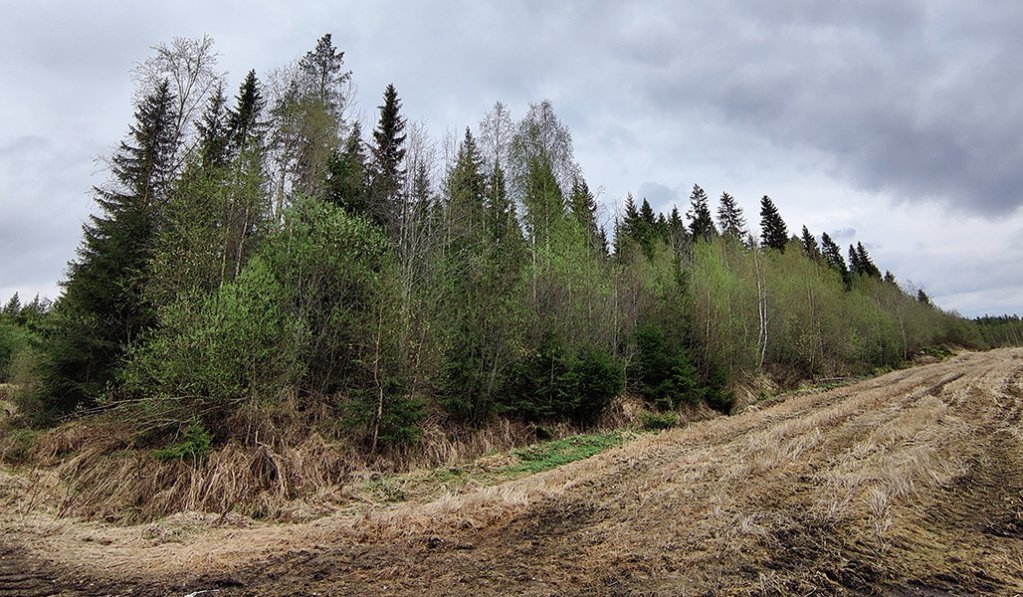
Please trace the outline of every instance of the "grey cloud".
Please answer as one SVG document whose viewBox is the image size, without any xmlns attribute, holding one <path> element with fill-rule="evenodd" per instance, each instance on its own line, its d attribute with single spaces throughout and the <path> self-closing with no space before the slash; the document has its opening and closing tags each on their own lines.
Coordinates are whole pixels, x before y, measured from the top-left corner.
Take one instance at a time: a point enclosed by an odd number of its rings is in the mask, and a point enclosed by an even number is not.
<svg viewBox="0 0 1023 597">
<path fill-rule="evenodd" d="M 641 202 L 644 197 L 648 200 L 655 212 L 662 212 L 666 213 L 670 212 L 673 206 L 679 206 L 684 213 L 684 207 L 680 194 L 677 190 L 662 184 L 650 181 L 641 183 L 638 190 L 637 202 Z"/>
<path fill-rule="evenodd" d="M 842 242 L 855 239 L 857 230 L 853 228 L 843 228 L 832 232 L 828 235 L 837 242 Z"/>
<path fill-rule="evenodd" d="M 1023 38 L 1007 38 L 1003 33 L 1007 22 L 1023 26 L 1023 8 L 1008 10 L 1008 3 L 997 3 L 1003 20 L 964 19 L 960 5 L 924 2 L 810 3 L 801 0 L 781 2 L 734 2 L 712 10 L 714 22 L 731 23 L 724 28 L 688 27 L 689 34 L 664 51 L 675 52 L 677 59 L 643 85 L 652 105 L 664 111 L 686 109 L 758 131 L 781 146 L 817 151 L 829 156 L 833 172 L 866 191 L 885 191 L 905 200 L 935 199 L 964 211 L 992 216 L 1012 212 L 1023 203 L 1023 103 L 1023 80 L 1013 75 L 1023 45 Z M 949 44 L 945 33 L 954 30 L 956 42 Z M 679 23 L 693 15 L 676 13 Z M 970 12 L 985 12 L 974 5 Z"/>
</svg>

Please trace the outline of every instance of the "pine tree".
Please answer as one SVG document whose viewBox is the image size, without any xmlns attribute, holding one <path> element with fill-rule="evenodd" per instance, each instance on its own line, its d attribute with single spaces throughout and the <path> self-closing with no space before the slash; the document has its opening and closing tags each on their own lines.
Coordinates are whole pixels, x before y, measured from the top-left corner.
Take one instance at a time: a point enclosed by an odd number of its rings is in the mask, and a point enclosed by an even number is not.
<svg viewBox="0 0 1023 597">
<path fill-rule="evenodd" d="M 734 198 L 726 192 L 721 195 L 717 214 L 718 216 L 718 223 L 720 227 L 722 235 L 731 238 L 738 240 L 745 238 L 748 233 L 746 229 L 746 221 L 743 215 L 743 211 Z"/>
<path fill-rule="evenodd" d="M 338 51 L 333 44 L 331 34 L 327 33 L 319 39 L 314 50 L 308 52 L 299 62 L 299 68 L 303 76 L 303 93 L 321 102 L 329 114 L 339 119 L 344 108 L 344 85 L 350 78 L 352 72 L 343 70 L 344 52 Z"/>
<path fill-rule="evenodd" d="M 809 232 L 808 228 L 804 225 L 802 228 L 802 234 L 800 240 L 804 254 L 809 258 L 815 260 L 821 258 L 821 252 L 815 237 Z"/>
<path fill-rule="evenodd" d="M 849 262 L 849 268 L 850 274 L 864 274 L 866 273 L 860 260 L 860 256 L 857 252 L 854 246 L 851 243 L 848 248 Z"/>
<path fill-rule="evenodd" d="M 250 70 L 240 87 L 235 107 L 229 111 L 228 122 L 233 149 L 236 154 L 253 141 L 261 141 L 263 133 L 264 124 L 259 120 L 265 105 L 265 101 L 262 97 L 258 80 L 254 70 Z"/>
<path fill-rule="evenodd" d="M 373 132 L 374 145 L 372 149 L 373 161 L 371 180 L 372 203 L 370 207 L 370 212 L 376 222 L 382 225 L 394 225 L 396 217 L 398 196 L 404 184 L 405 172 L 402 165 L 406 150 L 403 146 L 407 136 L 404 134 L 405 120 L 400 114 L 401 102 L 392 83 L 384 91 L 384 103 L 378 107 L 380 114 L 378 123 Z"/>
<path fill-rule="evenodd" d="M 488 223 L 487 228 L 495 240 L 500 241 L 506 238 L 519 237 L 520 233 L 514 204 L 510 200 L 507 194 L 507 189 L 505 173 L 499 163 L 495 162 L 493 170 L 487 180 L 486 209 L 488 216 Z"/>
<path fill-rule="evenodd" d="M 583 231 L 588 246 L 595 251 L 602 251 L 599 246 L 598 229 L 596 218 L 597 203 L 585 180 L 577 176 L 573 181 L 569 202 L 569 209 Z"/>
<path fill-rule="evenodd" d="M 621 221 L 616 221 L 615 240 L 615 253 L 620 257 L 624 256 L 626 247 L 631 243 L 637 243 L 639 235 L 641 235 L 642 222 L 632 194 L 628 193 L 626 197 L 623 216 Z"/>
<path fill-rule="evenodd" d="M 856 252 L 856 271 L 872 278 L 881 279 L 882 275 L 879 269 L 872 260 L 861 242 L 857 242 L 855 249 L 850 245 L 850 252 Z"/>
<path fill-rule="evenodd" d="M 483 160 L 469 128 L 467 126 L 463 140 L 460 144 L 456 161 L 448 176 L 447 188 L 448 206 L 448 224 L 451 237 L 461 245 L 472 239 L 481 240 L 485 225 L 485 213 L 484 206 L 486 189 L 484 176 L 482 172 Z"/>
<path fill-rule="evenodd" d="M 221 167 L 227 162 L 227 151 L 229 140 L 229 135 L 226 106 L 226 98 L 223 93 L 222 86 L 218 85 L 208 101 L 208 105 L 196 127 L 198 134 L 198 142 L 201 165 L 206 168 L 216 168 Z"/>
<path fill-rule="evenodd" d="M 825 263 L 832 269 L 837 272 L 840 276 L 847 289 L 849 289 L 851 284 L 851 276 L 845 260 L 842 255 L 840 247 L 832 239 L 827 233 L 822 233 L 821 242 L 821 253 Z"/>
<path fill-rule="evenodd" d="M 704 190 L 695 184 L 690 196 L 690 207 L 687 213 L 687 217 L 690 221 L 689 228 L 691 237 L 695 240 L 703 240 L 708 241 L 716 235 L 717 231 L 714 225 L 708 205 L 708 198 Z"/>
<path fill-rule="evenodd" d="M 56 321 L 44 340 L 45 359 L 41 366 L 43 381 L 41 401 L 49 416 L 71 413 L 76 407 L 92 404 L 114 377 L 115 370 L 126 347 L 155 322 L 155 315 L 144 294 L 149 273 L 150 257 L 160 222 L 160 215 L 171 185 L 175 151 L 174 98 L 166 81 L 140 103 L 127 140 L 122 143 L 111 161 L 114 184 L 111 189 L 95 189 L 101 214 L 92 216 L 83 228 L 84 236 L 76 261 L 70 264 L 64 295 L 58 305 Z"/>
<path fill-rule="evenodd" d="M 368 177 L 364 146 L 361 136 L 361 129 L 358 123 L 354 123 L 348 136 L 341 147 L 333 152 L 328 163 L 328 175 L 324 200 L 340 206 L 353 215 L 369 216 Z"/>
<path fill-rule="evenodd" d="M 787 228 L 772 200 L 766 194 L 761 200 L 761 239 L 763 246 L 784 252 L 788 240 L 788 235 Z"/>
</svg>

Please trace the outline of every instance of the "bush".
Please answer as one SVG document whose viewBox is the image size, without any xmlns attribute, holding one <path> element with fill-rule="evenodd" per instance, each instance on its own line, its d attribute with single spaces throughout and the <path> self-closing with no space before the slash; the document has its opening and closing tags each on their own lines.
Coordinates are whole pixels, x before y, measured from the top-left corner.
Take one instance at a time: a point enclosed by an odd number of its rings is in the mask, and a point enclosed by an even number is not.
<svg viewBox="0 0 1023 597">
<path fill-rule="evenodd" d="M 167 461 L 189 458 L 195 461 L 204 460 L 209 453 L 212 445 L 212 438 L 198 418 L 192 420 L 182 433 L 180 441 L 165 448 L 155 451 L 154 455 L 158 460 Z"/>
<path fill-rule="evenodd" d="M 282 310 L 282 290 L 266 263 L 257 257 L 248 264 L 235 281 L 222 286 L 217 293 L 204 299 L 185 297 L 161 310 L 162 327 L 152 335 L 147 343 L 135 348 L 129 355 L 129 362 L 122 374 L 124 390 L 130 394 L 143 396 L 143 420 L 160 419 L 170 426 L 186 422 L 197 413 L 208 423 L 218 425 L 243 401 L 260 394 L 272 395 L 297 378 L 299 370 L 293 340 L 302 333 L 299 323 Z"/>
<path fill-rule="evenodd" d="M 583 424 L 591 423 L 601 416 L 612 399 L 622 391 L 624 383 L 624 368 L 621 362 L 604 350 L 588 348 L 571 353 L 556 337 L 546 337 L 537 351 L 518 363 L 505 398 L 503 411 L 531 420 L 567 418 Z"/>
<path fill-rule="evenodd" d="M 636 390 L 645 398 L 662 410 L 670 410 L 683 403 L 694 405 L 704 398 L 706 390 L 699 377 L 697 370 L 692 364 L 684 347 L 669 342 L 664 333 L 659 327 L 647 325 L 637 328 L 636 335 L 637 352 L 634 359 L 633 370 Z"/>
<path fill-rule="evenodd" d="M 132 352 L 122 377 L 127 396 L 142 399 L 140 424 L 180 427 L 195 415 L 217 436 L 230 434 L 224 422 L 243 402 L 257 398 L 275 400 L 286 388 L 318 396 L 338 393 L 351 397 L 352 406 L 367 412 L 375 427 L 404 442 L 416 434 L 406 427 L 418 418 L 417 409 L 390 395 L 391 390 L 402 386 L 394 380 L 395 358 L 389 351 L 387 281 L 387 243 L 381 231 L 365 220 L 348 215 L 341 209 L 309 198 L 286 210 L 281 228 L 270 233 L 234 281 L 223 284 L 212 296 L 185 296 L 159 310 L 160 327 Z M 384 412 L 390 423 L 375 419 L 377 384 L 383 383 L 388 394 L 386 407 L 396 406 L 398 413 Z"/>
<path fill-rule="evenodd" d="M 651 431 L 668 429 L 677 425 L 679 421 L 677 413 L 670 411 L 660 413 L 656 413 L 647 411 L 642 413 L 640 419 L 641 425 L 644 430 Z"/>
</svg>

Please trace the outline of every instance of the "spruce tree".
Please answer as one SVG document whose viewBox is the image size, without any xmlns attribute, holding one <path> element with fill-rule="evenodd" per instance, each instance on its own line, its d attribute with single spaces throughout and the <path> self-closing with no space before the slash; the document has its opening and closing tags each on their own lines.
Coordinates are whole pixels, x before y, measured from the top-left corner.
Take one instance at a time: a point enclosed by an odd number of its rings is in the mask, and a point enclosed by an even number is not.
<svg viewBox="0 0 1023 597">
<path fill-rule="evenodd" d="M 676 255 L 682 255 L 688 245 L 689 239 L 688 230 L 681 216 L 677 206 L 673 206 L 667 225 L 669 241 L 673 250 Z"/>
<path fill-rule="evenodd" d="M 580 177 L 575 177 L 569 199 L 569 208 L 583 232 L 588 246 L 595 251 L 599 250 L 598 226 L 596 219 L 597 206 L 596 201 L 585 180 Z"/>
<path fill-rule="evenodd" d="M 325 201 L 341 206 L 352 215 L 369 216 L 368 177 L 364 146 L 361 136 L 361 129 L 358 123 L 354 123 L 350 132 L 342 146 L 333 152 L 328 163 L 328 175 L 325 193 Z"/>
<path fill-rule="evenodd" d="M 789 239 L 786 226 L 773 202 L 768 195 L 764 195 L 761 201 L 761 240 L 763 245 L 770 248 L 784 252 L 787 243 Z"/>
<path fill-rule="evenodd" d="M 485 213 L 484 206 L 486 190 L 485 179 L 482 171 L 483 159 L 469 128 L 467 126 L 463 140 L 460 144 L 455 164 L 448 176 L 447 188 L 448 206 L 448 224 L 451 237 L 463 245 L 470 239 L 481 240 L 485 225 Z"/>
<path fill-rule="evenodd" d="M 215 168 L 222 167 L 227 160 L 227 150 L 229 141 L 228 118 L 226 107 L 226 98 L 223 93 L 222 86 L 218 85 L 211 95 L 206 109 L 196 127 L 198 134 L 198 143 L 201 165 L 205 168 Z"/>
<path fill-rule="evenodd" d="M 250 143 L 262 139 L 264 124 L 260 119 L 265 102 L 262 96 L 259 83 L 254 70 L 250 70 L 240 87 L 235 107 L 229 110 L 228 125 L 234 152 L 239 152 Z"/>
<path fill-rule="evenodd" d="M 378 107 L 380 114 L 378 123 L 372 134 L 374 142 L 372 149 L 373 162 L 371 180 L 371 199 L 370 212 L 376 222 L 382 225 L 391 225 L 395 223 L 397 210 L 396 205 L 406 174 L 402 166 L 406 150 L 404 146 L 406 135 L 404 134 L 405 120 L 400 114 L 401 102 L 392 83 L 384 91 L 384 103 Z"/>
<path fill-rule="evenodd" d="M 565 215 L 564 199 L 550 160 L 544 152 L 530 158 L 523 201 L 526 211 L 524 215 L 527 229 L 535 246 L 541 245 L 548 249 L 553 230 L 558 227 Z"/>
<path fill-rule="evenodd" d="M 616 221 L 615 240 L 615 253 L 620 257 L 624 256 L 625 248 L 631 243 L 638 243 L 638 239 L 642 234 L 641 230 L 643 225 L 636 206 L 634 196 L 629 192 L 626 197 L 623 216 L 620 222 Z"/>
<path fill-rule="evenodd" d="M 855 252 L 857 265 L 856 271 L 873 278 L 879 279 L 883 278 L 881 272 L 872 260 L 861 242 L 857 242 L 855 249 L 850 245 L 850 253 Z"/>
<path fill-rule="evenodd" d="M 742 209 L 731 195 L 726 192 L 721 195 L 717 214 L 718 216 L 718 222 L 723 236 L 739 240 L 743 239 L 747 235 L 746 224 Z"/>
<path fill-rule="evenodd" d="M 319 39 L 314 50 L 308 52 L 299 62 L 299 68 L 302 75 L 302 90 L 304 95 L 314 98 L 322 103 L 328 113 L 339 120 L 344 106 L 344 86 L 351 76 L 351 72 L 343 70 L 344 54 L 333 45 L 331 34 L 327 33 Z"/>
<path fill-rule="evenodd" d="M 487 180 L 486 204 L 485 205 L 488 216 L 487 228 L 493 238 L 499 242 L 504 239 L 520 236 L 515 207 L 507 195 L 507 186 L 505 172 L 498 162 L 494 162 L 493 170 Z"/>
<path fill-rule="evenodd" d="M 866 273 L 861 263 L 859 254 L 857 252 L 855 248 L 851 243 L 848 248 L 849 262 L 849 270 L 851 274 L 864 274 Z"/>
<path fill-rule="evenodd" d="M 839 273 L 847 288 L 851 282 L 850 273 L 840 248 L 827 233 L 822 233 L 821 242 L 822 249 L 821 250 L 823 259 L 829 267 Z"/>
<path fill-rule="evenodd" d="M 128 136 L 111 159 L 113 184 L 109 189 L 95 189 L 101 214 L 90 216 L 90 223 L 83 226 L 83 240 L 76 260 L 69 265 L 69 276 L 64 284 L 65 292 L 58 304 L 56 318 L 44 341 L 45 358 L 41 364 L 42 384 L 40 400 L 45 416 L 66 415 L 78 407 L 92 405 L 113 377 L 125 348 L 155 322 L 155 314 L 144 295 L 150 269 L 150 257 L 160 222 L 160 215 L 172 183 L 175 147 L 175 100 L 165 80 L 140 103 Z"/>
<path fill-rule="evenodd" d="M 815 260 L 821 258 L 821 252 L 815 237 L 809 232 L 808 228 L 804 225 L 802 228 L 802 234 L 800 240 L 804 254 L 809 258 Z"/>
<path fill-rule="evenodd" d="M 708 198 L 704 190 L 695 184 L 690 196 L 690 206 L 687 212 L 687 217 L 690 221 L 689 228 L 690 234 L 694 240 L 703 240 L 708 241 L 717 234 L 708 205 Z"/>
</svg>

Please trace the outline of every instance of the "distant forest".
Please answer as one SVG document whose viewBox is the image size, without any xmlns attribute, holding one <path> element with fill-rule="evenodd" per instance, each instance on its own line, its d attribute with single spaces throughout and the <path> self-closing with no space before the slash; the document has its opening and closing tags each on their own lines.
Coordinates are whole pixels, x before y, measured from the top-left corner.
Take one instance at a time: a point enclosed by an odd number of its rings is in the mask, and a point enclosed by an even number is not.
<svg viewBox="0 0 1023 597">
<path fill-rule="evenodd" d="M 353 77 L 328 33 L 303 57 L 262 77 L 252 70 L 234 87 L 217 71 L 212 39 L 175 39 L 138 67 L 135 118 L 110 160 L 110 182 L 94 191 L 97 204 L 56 302 L 9 300 L 0 316 L 0 381 L 11 382 L 21 416 L 37 427 L 98 413 L 118 417 L 155 445 L 183 436 L 205 442 L 250 441 L 243 423 L 257 411 L 289 399 L 302 405 L 299 411 L 369 453 L 419 446 L 427 419 L 450 428 L 478 427 L 500 419 L 592 425 L 616 397 L 628 392 L 660 411 L 704 404 L 727 414 L 733 406 L 735 387 L 764 375 L 781 381 L 832 378 L 897 367 L 923 353 L 949 347 L 982 348 L 1023 343 L 1023 325 L 1017 316 L 968 320 L 934 306 L 923 289 L 905 287 L 873 261 L 861 242 L 843 248 L 827 235 L 789 227 L 774 199 L 762 196 L 759 214 L 746 214 L 728 192 L 714 200 L 694 185 L 688 206 L 657 214 L 646 199 L 628 196 L 613 220 L 598 217 L 598 200 L 574 158 L 572 136 L 547 100 L 535 104 L 517 121 L 501 103 L 458 136 L 435 140 L 407 114 L 395 85 L 383 89 L 376 124 L 368 134 L 349 115 Z"/>
</svg>

